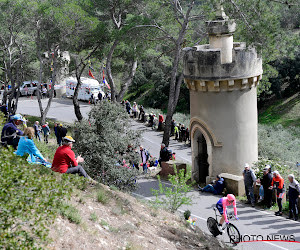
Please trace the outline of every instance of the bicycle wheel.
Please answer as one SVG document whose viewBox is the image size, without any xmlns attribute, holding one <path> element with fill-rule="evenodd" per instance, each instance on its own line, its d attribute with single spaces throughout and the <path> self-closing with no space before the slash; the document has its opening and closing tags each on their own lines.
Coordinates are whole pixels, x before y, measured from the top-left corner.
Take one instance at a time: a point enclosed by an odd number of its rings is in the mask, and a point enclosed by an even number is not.
<svg viewBox="0 0 300 250">
<path fill-rule="evenodd" d="M 220 233 L 220 232 L 218 228 L 218 224 L 217 220 L 211 217 L 210 216 L 207 220 L 207 226 L 209 230 L 213 235 L 215 237 L 219 235 Z"/>
<path fill-rule="evenodd" d="M 239 242 L 240 242 L 240 233 L 236 226 L 230 223 L 229 224 L 227 227 L 227 232 L 229 239 L 231 243 L 235 244 Z"/>
</svg>

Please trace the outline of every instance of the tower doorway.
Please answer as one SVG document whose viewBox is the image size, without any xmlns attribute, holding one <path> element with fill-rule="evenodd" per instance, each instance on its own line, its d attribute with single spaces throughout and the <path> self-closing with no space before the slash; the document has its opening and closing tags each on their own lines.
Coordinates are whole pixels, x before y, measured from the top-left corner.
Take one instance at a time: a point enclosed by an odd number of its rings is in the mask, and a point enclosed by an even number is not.
<svg viewBox="0 0 300 250">
<path fill-rule="evenodd" d="M 194 160 L 194 176 L 195 180 L 201 183 L 205 183 L 206 181 L 206 177 L 209 176 L 209 172 L 208 153 L 207 143 L 204 136 L 200 131 L 198 128 L 194 134 L 194 149 L 193 149 L 195 157 Z"/>
</svg>

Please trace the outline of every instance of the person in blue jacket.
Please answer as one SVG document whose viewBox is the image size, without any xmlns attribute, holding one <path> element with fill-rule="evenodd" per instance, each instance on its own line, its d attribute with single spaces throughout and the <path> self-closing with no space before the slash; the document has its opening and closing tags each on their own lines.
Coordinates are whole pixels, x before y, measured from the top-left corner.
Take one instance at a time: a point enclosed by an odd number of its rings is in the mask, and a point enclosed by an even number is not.
<svg viewBox="0 0 300 250">
<path fill-rule="evenodd" d="M 215 180 L 213 184 L 209 184 L 203 188 L 202 188 L 199 186 L 198 185 L 199 191 L 204 192 L 210 192 L 216 195 L 222 194 L 224 187 L 224 180 L 221 176 L 217 175 Z"/>
<path fill-rule="evenodd" d="M 10 117 L 10 121 L 4 125 L 1 135 L 1 141 L 3 145 L 10 145 L 14 147 L 15 150 L 17 148 L 20 137 L 21 135 L 22 137 L 23 133 L 17 126 L 18 126 L 22 123 L 26 123 L 26 120 L 19 114 L 17 114 Z"/>
<path fill-rule="evenodd" d="M 19 141 L 18 148 L 16 152 L 16 155 L 20 156 L 24 156 L 25 154 L 29 154 L 29 156 L 26 160 L 30 163 L 34 163 L 38 164 L 41 163 L 46 164 L 48 163 L 46 158 L 43 157 L 43 156 L 37 148 L 35 144 L 34 143 L 33 139 L 35 135 L 35 133 L 34 128 L 30 127 L 27 127 L 24 132 L 24 136 L 21 137 Z"/>
</svg>

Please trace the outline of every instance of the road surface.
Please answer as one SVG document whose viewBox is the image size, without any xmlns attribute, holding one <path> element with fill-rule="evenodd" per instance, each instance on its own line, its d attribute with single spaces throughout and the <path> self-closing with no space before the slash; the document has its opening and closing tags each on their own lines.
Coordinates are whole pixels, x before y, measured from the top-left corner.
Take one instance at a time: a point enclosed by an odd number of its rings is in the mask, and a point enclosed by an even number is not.
<svg viewBox="0 0 300 250">
<path fill-rule="evenodd" d="M 288 220 L 282 217 L 274 216 L 272 212 L 268 212 L 239 203 L 237 204 L 239 221 L 233 221 L 242 235 L 244 240 L 248 241 L 258 236 L 259 239 L 268 237 L 278 239 L 281 237 L 290 237 L 300 242 L 300 226 L 299 222 Z M 210 215 L 214 217 L 214 213 L 212 209 L 220 197 L 204 193 L 200 194 L 195 190 L 188 195 L 193 195 L 193 205 L 180 208 L 181 213 L 188 208 L 192 213 L 192 217 L 198 218 L 196 225 L 206 232 L 209 233 L 205 222 Z M 160 144 L 162 140 L 162 133 L 153 130 L 140 123 L 133 121 L 132 125 L 134 129 L 143 131 L 143 145 L 153 156 L 158 157 L 160 148 Z M 54 99 L 48 115 L 49 118 L 56 118 L 58 121 L 69 122 L 76 120 L 71 99 Z M 300 243 L 292 243 L 272 241 L 266 242 L 246 242 L 238 244 L 234 249 L 241 249 L 245 250 L 252 249 L 276 250 L 281 249 L 285 250 L 294 249 L 300 249 Z M 139 179 L 140 185 L 139 190 L 135 191 L 134 195 L 142 199 L 153 199 L 151 188 L 158 189 L 158 184 L 156 179 Z M 176 152 L 176 158 L 185 162 L 191 165 L 191 148 L 180 143 L 171 140 L 170 144 L 170 148 Z M 39 116 L 39 111 L 37 101 L 25 98 L 21 98 L 19 102 L 18 109 L 19 113 Z M 81 103 L 81 110 L 85 118 L 91 106 L 86 103 Z M 228 237 L 224 234 L 223 236 L 217 236 L 225 242 L 228 242 Z M 166 186 L 171 184 L 165 182 Z M 45 99 L 42 103 L 46 103 Z"/>
</svg>

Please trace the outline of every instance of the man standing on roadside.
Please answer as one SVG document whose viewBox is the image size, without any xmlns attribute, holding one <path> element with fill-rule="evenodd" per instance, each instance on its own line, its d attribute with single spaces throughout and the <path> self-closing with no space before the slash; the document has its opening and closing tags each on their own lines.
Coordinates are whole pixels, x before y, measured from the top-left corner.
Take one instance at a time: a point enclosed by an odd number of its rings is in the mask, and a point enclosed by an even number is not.
<svg viewBox="0 0 300 250">
<path fill-rule="evenodd" d="M 272 190 L 269 189 L 270 185 L 271 187 L 272 179 L 271 168 L 269 165 L 265 165 L 267 166 L 263 169 L 263 177 L 259 180 L 256 181 L 261 184 L 263 186 L 264 194 L 264 201 L 266 208 L 266 209 L 270 209 L 272 205 Z"/>
<path fill-rule="evenodd" d="M 248 201 L 247 200 L 246 204 L 251 204 L 253 208 L 255 205 L 254 188 L 254 186 L 256 182 L 256 178 L 255 174 L 250 167 L 248 163 L 245 164 L 245 170 L 243 171 L 244 183 L 245 187 L 245 191 Z"/>
<path fill-rule="evenodd" d="M 160 153 L 159 162 L 160 166 L 162 162 L 165 162 L 170 160 L 169 157 L 169 152 L 165 144 L 161 144 L 161 148 Z"/>
<path fill-rule="evenodd" d="M 144 148 L 142 147 L 144 146 L 140 146 L 140 153 L 142 161 L 143 167 L 143 173 L 146 174 L 147 174 L 147 154 Z"/>
</svg>

